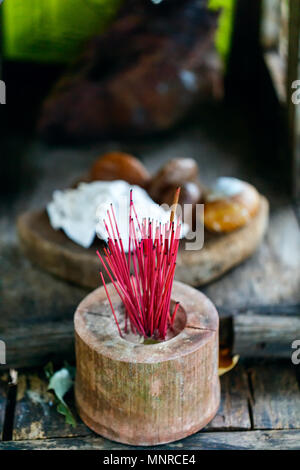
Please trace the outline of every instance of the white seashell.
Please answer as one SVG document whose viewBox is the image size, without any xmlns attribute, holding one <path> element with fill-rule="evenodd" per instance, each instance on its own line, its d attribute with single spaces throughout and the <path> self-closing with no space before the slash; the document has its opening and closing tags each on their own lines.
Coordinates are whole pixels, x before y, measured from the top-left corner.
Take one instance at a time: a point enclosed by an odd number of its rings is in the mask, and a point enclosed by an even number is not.
<svg viewBox="0 0 300 470">
<path fill-rule="evenodd" d="M 120 235 L 122 238 L 125 251 L 128 251 L 128 242 L 129 238 L 128 227 L 129 209 L 130 189 L 133 189 L 133 199 L 137 214 L 140 220 L 146 217 L 164 223 L 170 219 L 170 212 L 165 210 L 153 201 L 144 189 L 138 186 L 131 186 L 127 182 L 120 180 L 115 181 L 97 181 L 89 183 L 80 183 L 76 189 L 69 189 L 62 191 L 54 191 L 52 200 L 47 206 L 47 210 L 51 226 L 56 230 L 62 229 L 68 237 L 76 243 L 86 248 L 92 244 L 96 235 L 103 240 L 107 240 L 107 234 L 103 220 L 108 221 L 107 211 L 112 203 L 115 212 Z M 182 236 L 187 234 L 189 228 L 185 223 L 182 228 Z"/>
</svg>

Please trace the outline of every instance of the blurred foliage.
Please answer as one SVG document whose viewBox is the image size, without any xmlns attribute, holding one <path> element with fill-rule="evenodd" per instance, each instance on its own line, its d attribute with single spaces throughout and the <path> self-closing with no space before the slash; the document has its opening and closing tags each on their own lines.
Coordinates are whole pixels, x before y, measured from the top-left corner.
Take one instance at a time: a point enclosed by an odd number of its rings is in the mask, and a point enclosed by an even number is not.
<svg viewBox="0 0 300 470">
<path fill-rule="evenodd" d="M 6 58 L 16 60 L 25 60 L 41 62 L 68 62 L 74 58 L 83 42 L 93 34 L 101 32 L 110 24 L 123 0 L 6 0 L 1 6 L 3 17 L 3 51 Z M 230 49 L 234 12 L 235 0 L 208 0 L 208 5 L 211 10 L 221 10 L 218 28 L 216 35 L 216 47 L 225 63 Z"/>
<path fill-rule="evenodd" d="M 216 42 L 216 47 L 225 64 L 226 64 L 230 50 L 231 46 L 231 41 L 233 28 L 234 16 L 234 12 L 235 8 L 236 0 L 209 0 L 208 7 L 212 10 L 217 10 L 221 9 L 221 11 L 218 22 L 218 27 L 215 40 Z"/>
<path fill-rule="evenodd" d="M 24 60 L 42 62 L 66 62 L 73 59 L 83 41 L 95 33 L 103 31 L 113 18 L 122 0 L 7 0 L 2 4 L 4 44 L 3 51 L 6 58 L 16 60 Z"/>
</svg>

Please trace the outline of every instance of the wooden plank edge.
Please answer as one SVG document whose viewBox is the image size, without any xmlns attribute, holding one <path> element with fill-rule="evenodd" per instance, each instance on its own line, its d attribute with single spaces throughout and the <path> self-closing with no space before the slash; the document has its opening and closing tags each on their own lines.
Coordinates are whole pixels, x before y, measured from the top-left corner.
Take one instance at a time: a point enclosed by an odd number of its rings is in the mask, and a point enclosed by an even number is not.
<svg viewBox="0 0 300 470">
<path fill-rule="evenodd" d="M 2 336 L 7 346 L 7 364 L 2 366 L 2 370 L 10 368 L 25 368 L 45 365 L 49 360 L 56 361 L 62 357 L 71 361 L 74 359 L 74 335 L 73 318 L 68 321 L 45 322 L 41 330 L 41 324 L 3 330 Z M 250 357 L 289 357 L 290 349 L 285 341 L 280 343 L 280 329 L 275 339 L 270 338 L 270 332 L 261 330 L 259 338 L 251 329 L 246 331 L 247 338 L 234 343 L 233 333 L 236 332 L 235 339 L 237 339 L 237 326 L 245 317 L 252 318 L 256 316 L 267 325 L 274 320 L 288 325 L 291 319 L 291 326 L 300 316 L 300 305 L 269 305 L 265 306 L 250 306 L 242 309 L 218 308 L 220 315 L 220 346 L 228 347 L 241 356 Z M 248 345 L 254 338 L 255 342 L 250 344 L 250 348 L 246 351 L 243 345 L 245 340 Z M 264 343 L 268 343 L 268 347 L 260 347 Z M 278 340 L 280 347 L 276 347 Z M 286 334 L 281 337 L 286 339 Z"/>
<path fill-rule="evenodd" d="M 292 352 L 292 344 L 294 340 L 300 338 L 300 316 L 279 316 L 257 315 L 236 315 L 233 319 L 233 350 L 234 354 L 238 354 L 244 357 L 274 357 L 291 358 Z"/>
<path fill-rule="evenodd" d="M 300 430 L 292 430 L 258 431 L 228 432 L 201 432 L 189 437 L 184 440 L 160 446 L 148 447 L 134 447 L 116 443 L 99 437 L 71 438 L 19 441 L 0 442 L 0 451 L 3 450 L 132 450 L 136 449 L 157 450 L 258 450 L 300 450 Z"/>
</svg>

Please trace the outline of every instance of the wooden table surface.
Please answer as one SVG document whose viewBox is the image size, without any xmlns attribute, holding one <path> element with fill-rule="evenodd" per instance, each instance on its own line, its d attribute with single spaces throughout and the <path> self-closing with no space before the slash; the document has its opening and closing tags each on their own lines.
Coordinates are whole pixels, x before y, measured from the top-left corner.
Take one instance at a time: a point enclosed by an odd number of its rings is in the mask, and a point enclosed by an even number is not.
<svg viewBox="0 0 300 470">
<path fill-rule="evenodd" d="M 296 373 L 296 367 L 286 362 L 245 363 L 241 360 L 237 367 L 221 378 L 221 406 L 215 418 L 205 429 L 194 435 L 180 441 L 161 446 L 149 447 L 149 449 L 173 450 L 192 449 L 300 449 L 300 391 Z M 13 420 L 6 420 L 6 427 L 3 431 L 5 438 L 10 440 L 0 443 L 0 449 L 94 449 L 98 450 L 133 449 L 133 447 L 113 442 L 96 435 L 85 426 L 77 415 L 74 407 L 73 396 L 70 392 L 67 401 L 72 406 L 78 425 L 74 428 L 65 423 L 64 417 L 57 412 L 52 393 L 47 390 L 47 382 L 42 370 L 30 370 L 19 374 Z M 3 424 L 3 417 L 7 396 L 7 374 L 3 374 L 0 381 L 0 431 Z"/>
<path fill-rule="evenodd" d="M 3 372 L 0 382 L 0 426 L 7 441 L 0 443 L 0 449 L 65 448 L 122 449 L 126 447 L 95 436 L 80 421 L 75 429 L 64 424 L 64 418 L 56 413 L 51 393 L 47 392 L 42 367 L 50 360 L 60 363 L 65 359 L 72 359 L 72 318 L 77 304 L 86 294 L 86 290 L 59 280 L 31 265 L 19 251 L 15 228 L 15 217 L 24 210 L 41 208 L 48 202 L 54 189 L 65 188 L 85 172 L 95 157 L 103 151 L 117 148 L 134 153 L 141 158 L 149 169 L 154 170 L 170 157 L 194 157 L 199 163 L 201 179 L 206 183 L 221 175 L 236 176 L 255 184 L 261 193 L 268 197 L 271 207 L 270 227 L 263 243 L 254 256 L 203 290 L 217 306 L 221 315 L 243 312 L 267 315 L 274 312 L 299 318 L 300 306 L 300 247 L 299 210 L 284 191 L 276 165 L 264 167 L 256 158 L 255 141 L 251 140 L 241 119 L 227 124 L 224 115 L 212 119 L 209 125 L 193 126 L 153 140 L 141 140 L 124 144 L 112 141 L 84 148 L 50 148 L 39 142 L 33 142 L 27 150 L 18 191 L 14 196 L 1 201 L 0 222 L 0 297 L 1 301 L 0 338 L 5 340 L 8 348 L 8 366 L 20 369 L 17 390 L 7 391 L 8 373 Z M 180 442 L 164 446 L 165 449 L 268 448 L 300 448 L 300 398 L 296 367 L 292 365 L 289 356 L 292 351 L 286 350 L 286 361 L 242 362 L 222 379 L 222 403 L 218 415 L 205 430 Z M 19 368 L 32 367 L 24 371 Z"/>
</svg>

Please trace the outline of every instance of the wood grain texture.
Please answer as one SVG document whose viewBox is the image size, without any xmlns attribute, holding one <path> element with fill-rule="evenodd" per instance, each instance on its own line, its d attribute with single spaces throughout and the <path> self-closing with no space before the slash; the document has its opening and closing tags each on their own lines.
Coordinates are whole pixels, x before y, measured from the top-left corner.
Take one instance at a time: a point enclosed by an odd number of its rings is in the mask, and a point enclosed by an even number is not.
<svg viewBox="0 0 300 470">
<path fill-rule="evenodd" d="M 32 267 L 26 258 L 21 254 L 19 250 L 11 245 L 3 244 L 0 248 L 0 308 L 1 312 L 0 321 L 0 338 L 5 341 L 7 349 L 7 368 L 31 367 L 38 365 L 44 365 L 50 360 L 54 361 L 66 360 L 74 358 L 73 314 L 79 302 L 86 294 L 85 290 L 68 284 Z"/>
<path fill-rule="evenodd" d="M 82 422 L 77 416 L 77 427 L 73 428 L 65 423 L 64 417 L 59 414 L 56 410 L 53 401 L 53 396 L 51 392 L 47 391 L 47 382 L 41 373 L 32 371 L 25 374 L 20 374 L 15 411 L 15 415 L 13 431 L 13 440 L 27 440 L 56 438 L 79 437 L 89 435 L 92 433 Z M 220 407 L 215 418 L 205 427 L 204 431 L 224 430 L 228 431 L 233 430 L 245 430 L 251 428 L 248 406 L 248 396 L 249 394 L 246 373 L 243 367 L 238 365 L 235 369 L 221 378 L 221 402 Z M 2 382 L 4 386 L 1 390 L 1 398 L 0 409 L 4 417 L 6 393 L 6 382 Z M 73 399 L 73 395 L 69 393 L 67 401 L 76 416 L 76 411 Z"/>
<path fill-rule="evenodd" d="M 87 436 L 91 433 L 87 427 L 82 423 L 77 414 L 75 408 L 71 403 L 71 408 L 77 422 L 76 427 L 73 427 L 65 422 L 65 417 L 57 412 L 54 396 L 52 392 L 47 390 L 48 384 L 44 377 L 42 372 L 38 373 L 32 372 L 28 374 L 21 374 L 18 379 L 18 385 L 14 418 L 13 440 L 34 439 L 43 439 L 50 438 Z M 69 398 L 68 403 L 73 402 Z"/>
<path fill-rule="evenodd" d="M 178 440 L 197 431 L 206 425 L 215 415 L 219 406 L 220 396 L 218 373 L 218 316 L 214 306 L 202 293 L 182 283 L 174 282 L 171 298 L 179 302 L 181 307 L 186 314 L 186 322 L 179 334 L 171 339 L 160 343 L 149 345 L 128 341 L 120 337 L 112 316 L 104 287 L 95 290 L 82 301 L 75 314 L 76 373 L 75 392 L 76 402 L 80 416 L 89 427 L 99 434 L 119 442 L 135 445 L 150 445 Z M 121 302 L 112 283 L 107 288 L 119 320 L 123 319 Z"/>
<path fill-rule="evenodd" d="M 56 231 L 51 226 L 45 210 L 35 212 L 26 212 L 19 217 L 17 224 L 20 242 L 24 253 L 31 261 L 47 271 L 69 281 L 91 288 L 99 286 L 99 261 L 95 253 L 97 249 L 102 250 L 104 244 L 98 239 L 88 250 L 71 241 L 61 230 Z M 177 258 L 176 279 L 194 286 L 200 286 L 217 278 L 233 267 L 246 259 L 256 250 L 266 231 L 268 222 L 268 202 L 262 196 L 259 212 L 245 227 L 228 234 L 206 237 L 203 248 L 199 250 L 186 250 L 185 246 L 186 242 L 182 241 Z M 105 279 L 109 281 L 107 274 Z"/>
<path fill-rule="evenodd" d="M 71 319 L 53 319 L 53 321 L 43 321 L 42 318 L 38 324 L 33 324 L 25 318 L 24 325 L 13 328 L 6 328 L 3 333 L 7 346 L 7 362 L 6 367 L 21 368 L 25 367 L 27 368 L 35 366 L 44 366 L 50 360 L 55 363 L 59 363 L 62 359 L 67 360 L 74 360 L 74 338 L 73 323 Z"/>
<path fill-rule="evenodd" d="M 234 369 L 220 378 L 221 384 L 221 403 L 216 416 L 208 425 L 205 429 L 210 431 L 219 430 L 233 431 L 234 430 L 247 430 L 251 429 L 251 423 L 249 413 L 249 393 L 247 373 L 243 366 L 237 365 Z"/>
<path fill-rule="evenodd" d="M 261 306 L 265 305 L 296 304 L 300 304 L 300 271 L 299 267 L 300 253 L 300 229 L 292 205 L 287 205 L 279 201 L 275 210 L 276 200 L 272 208 L 272 197 L 269 228 L 262 244 L 254 255 L 244 264 L 239 266 L 229 274 L 203 290 L 213 301 L 216 305 L 233 308 Z"/>
<path fill-rule="evenodd" d="M 259 429 L 300 429 L 300 392 L 298 383 L 296 377 L 295 369 L 292 365 L 289 367 L 279 364 L 268 365 L 259 365 L 252 368 L 250 372 L 253 392 L 253 398 L 252 411 L 254 428 Z"/>
<path fill-rule="evenodd" d="M 201 432 L 187 438 L 180 442 L 154 447 L 147 447 L 147 450 L 173 450 L 177 451 L 186 450 L 300 450 L 300 430 L 277 430 L 273 431 L 256 431 L 232 432 Z M 100 437 L 84 437 L 82 438 L 56 439 L 16 441 L 0 443 L 0 450 L 134 450 L 135 447 L 123 445 L 118 443 L 109 441 Z"/>
<path fill-rule="evenodd" d="M 287 316 L 262 315 L 237 315 L 233 317 L 233 338 L 234 336 L 233 349 L 234 353 L 246 357 L 282 357 L 291 358 L 291 345 L 294 340 L 300 338 L 300 305 L 297 316 L 285 315 Z"/>
<path fill-rule="evenodd" d="M 38 319 L 40 314 L 39 304 L 33 305 L 33 312 L 36 316 L 36 320 L 29 319 L 22 311 L 23 325 L 12 328 L 8 327 L 2 330 L 2 336 L 5 340 L 8 347 L 8 361 L 7 366 L 12 368 L 43 366 L 50 360 L 60 362 L 61 358 L 71 361 L 75 360 L 74 341 L 74 332 L 72 315 L 75 309 L 72 298 L 64 297 L 64 309 L 60 311 L 61 319 L 54 317 L 53 321 L 49 320 Z M 290 348 L 286 347 L 288 343 L 282 342 L 281 337 L 286 338 L 286 332 L 290 330 L 289 311 L 292 317 L 295 312 L 299 312 L 299 306 L 285 306 L 279 307 L 275 305 L 249 308 L 249 321 L 251 325 L 248 329 L 243 331 L 243 339 L 242 346 L 239 346 L 241 338 L 233 347 L 234 351 L 245 357 L 289 357 Z M 221 316 L 220 321 L 220 343 L 224 347 L 231 347 L 232 343 L 234 314 L 239 315 L 235 309 L 220 309 Z M 268 318 L 264 318 L 269 311 L 271 316 L 279 315 L 275 319 L 276 323 L 281 323 L 287 326 L 286 330 L 277 330 L 278 337 L 272 335 L 268 325 Z M 259 317 L 260 311 L 263 318 L 263 325 L 268 327 L 261 328 L 256 332 L 255 320 L 251 321 L 253 313 Z M 11 315 L 7 317 L 12 323 L 17 320 Z M 298 323 L 297 319 L 292 319 L 290 324 Z M 255 333 L 255 342 L 253 342 L 253 329 Z M 244 348 L 245 344 L 249 344 L 249 348 Z M 51 277 L 48 282 L 51 284 Z M 272 342 L 268 344 L 267 340 Z"/>
</svg>

